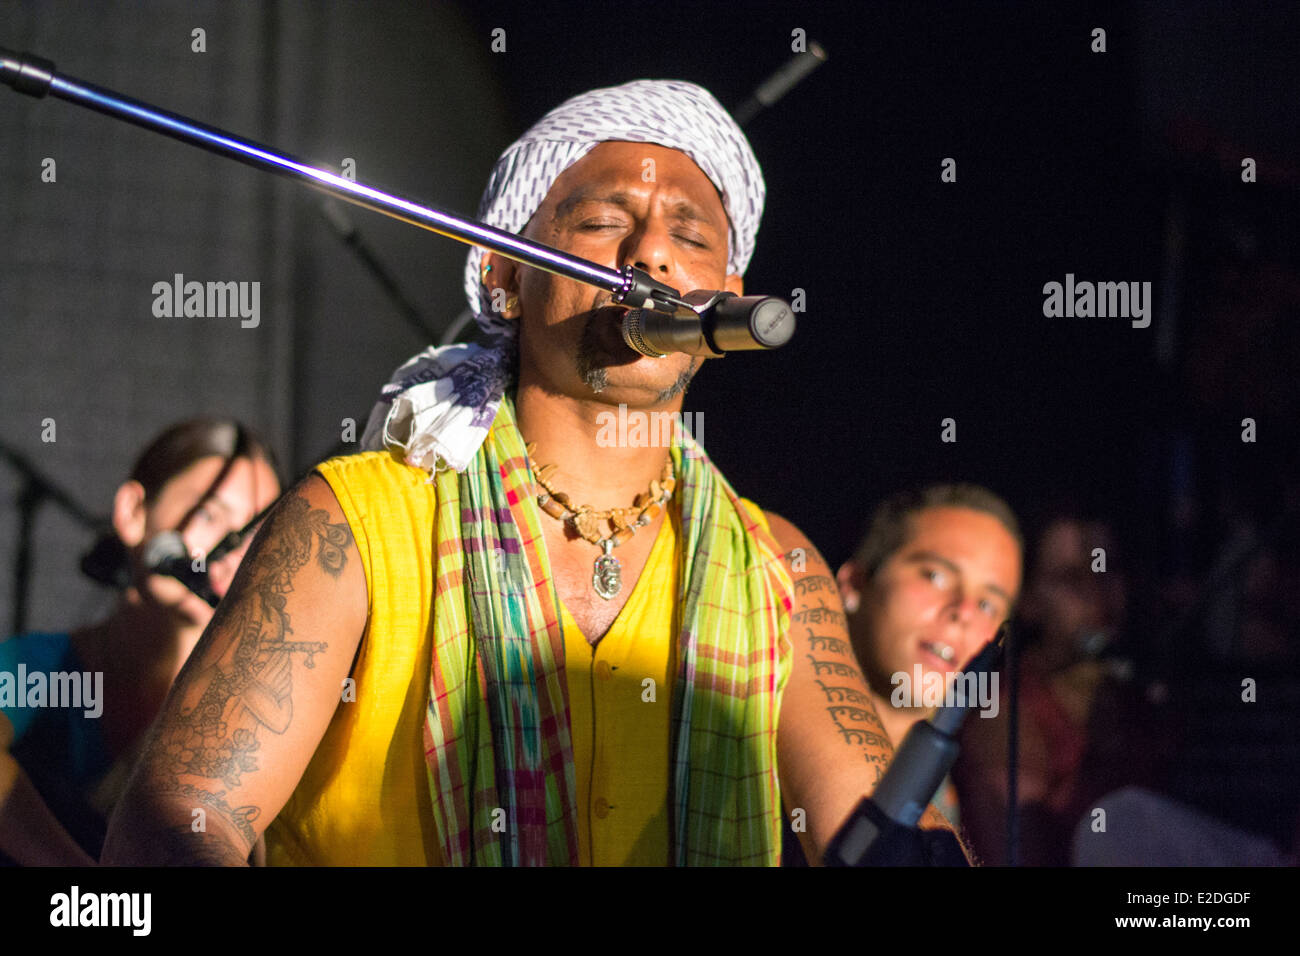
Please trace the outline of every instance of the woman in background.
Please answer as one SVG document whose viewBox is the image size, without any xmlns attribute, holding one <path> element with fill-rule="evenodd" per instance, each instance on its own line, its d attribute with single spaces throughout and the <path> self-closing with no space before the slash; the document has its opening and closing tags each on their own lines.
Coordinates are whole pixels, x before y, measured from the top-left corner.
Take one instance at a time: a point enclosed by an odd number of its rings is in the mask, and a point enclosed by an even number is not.
<svg viewBox="0 0 1300 956">
<path fill-rule="evenodd" d="M 104 537 L 82 565 L 88 574 L 124 588 L 112 615 L 100 622 L 68 633 L 24 634 L 0 642 L 0 681 L 7 672 L 16 686 L 20 663 L 27 673 L 93 675 L 91 688 L 103 677 L 95 707 L 16 707 L 0 696 L 0 859 L 23 865 L 90 865 L 97 861 L 110 811 L 126 781 L 137 750 L 177 674 L 212 617 L 214 608 L 178 580 L 149 570 L 143 557 L 150 542 L 167 533 L 178 533 L 188 556 L 205 556 L 231 532 L 239 530 L 278 497 L 280 489 L 273 455 L 264 443 L 238 422 L 199 418 L 171 426 L 148 445 L 113 498 L 112 534 Z M 250 533 L 241 544 L 206 566 L 212 590 L 218 598 L 225 594 L 252 537 Z"/>
</svg>

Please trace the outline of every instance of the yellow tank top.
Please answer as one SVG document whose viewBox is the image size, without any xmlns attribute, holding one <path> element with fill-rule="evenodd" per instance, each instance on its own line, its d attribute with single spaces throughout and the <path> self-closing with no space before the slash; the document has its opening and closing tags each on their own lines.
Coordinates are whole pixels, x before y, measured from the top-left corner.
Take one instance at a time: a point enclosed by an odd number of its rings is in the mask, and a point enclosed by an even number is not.
<svg viewBox="0 0 1300 956">
<path fill-rule="evenodd" d="M 423 754 L 423 725 L 429 686 L 431 607 L 434 590 L 432 543 L 436 494 L 425 472 L 398 462 L 386 453 L 370 452 L 325 462 L 316 469 L 329 482 L 354 534 L 367 579 L 370 617 L 352 669 L 356 700 L 341 702 L 300 783 L 266 835 L 269 865 L 442 865 Z M 627 603 L 595 649 L 589 644 L 566 608 L 562 608 L 578 809 L 579 861 L 585 865 L 667 865 L 669 858 L 670 725 L 680 602 L 657 599 L 666 594 L 677 595 L 680 572 L 680 509 L 671 507 Z M 766 528 L 766 518 L 756 506 L 745 503 Z"/>
</svg>

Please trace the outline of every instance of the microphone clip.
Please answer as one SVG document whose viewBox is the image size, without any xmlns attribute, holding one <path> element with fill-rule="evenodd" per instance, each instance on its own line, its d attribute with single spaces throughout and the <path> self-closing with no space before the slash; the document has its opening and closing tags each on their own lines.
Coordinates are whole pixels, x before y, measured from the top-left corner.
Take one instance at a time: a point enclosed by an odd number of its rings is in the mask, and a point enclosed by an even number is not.
<svg viewBox="0 0 1300 956">
<path fill-rule="evenodd" d="M 614 302 L 630 309 L 641 309 L 677 317 L 682 310 L 694 311 L 678 290 L 654 279 L 647 272 L 632 266 L 626 266 L 621 270 L 623 285 L 613 296 Z"/>
</svg>

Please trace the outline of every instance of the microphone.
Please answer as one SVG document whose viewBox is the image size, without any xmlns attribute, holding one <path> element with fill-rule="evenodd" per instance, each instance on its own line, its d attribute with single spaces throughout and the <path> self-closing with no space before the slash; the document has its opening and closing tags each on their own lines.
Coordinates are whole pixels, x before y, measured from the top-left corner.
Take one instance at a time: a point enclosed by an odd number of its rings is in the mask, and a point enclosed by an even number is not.
<svg viewBox="0 0 1300 956">
<path fill-rule="evenodd" d="M 931 720 L 918 722 L 910 729 L 871 796 L 863 799 L 832 841 L 823 858 L 827 866 L 924 865 L 969 866 L 955 837 L 946 831 L 919 830 L 916 825 L 959 753 L 957 738 L 973 701 L 958 699 L 953 706 L 939 706 Z M 1000 655 L 1007 630 L 1005 623 L 995 636 L 954 680 L 990 671 Z"/>
<path fill-rule="evenodd" d="M 623 339 L 631 349 L 643 355 L 661 358 L 673 351 L 706 357 L 717 357 L 733 351 L 777 348 L 787 343 L 795 331 L 794 313 L 789 304 L 778 297 L 758 295 L 738 296 L 733 293 L 696 290 L 675 301 L 659 303 L 660 309 L 632 309 L 625 314 L 622 326 Z M 666 305 L 671 311 L 661 310 Z"/>
<path fill-rule="evenodd" d="M 153 536 L 146 545 L 143 556 L 143 562 L 147 571 L 175 578 L 215 609 L 220 600 L 212 589 L 207 572 L 194 570 L 191 558 L 179 533 L 175 531 L 166 531 Z"/>
<path fill-rule="evenodd" d="M 871 798 L 888 818 L 906 826 L 915 826 L 958 755 L 959 747 L 956 739 L 974 702 L 969 699 L 959 700 L 951 706 L 938 706 L 931 720 L 918 722 L 910 729 Z M 964 689 L 964 677 L 988 672 L 1001 654 L 1000 633 L 986 645 L 954 680 L 956 686 Z"/>
</svg>

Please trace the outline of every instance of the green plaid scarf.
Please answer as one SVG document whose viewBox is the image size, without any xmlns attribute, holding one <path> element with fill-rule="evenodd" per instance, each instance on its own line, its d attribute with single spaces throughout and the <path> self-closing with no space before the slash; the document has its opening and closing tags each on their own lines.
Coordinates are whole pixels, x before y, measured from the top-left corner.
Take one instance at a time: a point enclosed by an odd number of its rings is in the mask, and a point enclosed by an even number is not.
<svg viewBox="0 0 1300 956">
<path fill-rule="evenodd" d="M 576 793 L 559 600 L 548 564 L 530 467 L 507 395 L 482 448 L 465 471 L 437 473 L 436 568 L 431 679 L 425 741 L 433 808 L 445 860 L 451 865 L 540 865 L 577 863 Z M 672 450 L 682 515 L 683 579 L 678 587 L 683 603 L 673 704 L 671 821 L 675 865 L 776 865 L 781 847 L 780 797 L 776 769 L 776 733 L 780 695 L 789 672 L 790 650 L 784 636 L 792 603 L 792 582 L 773 540 L 745 509 L 727 482 L 688 434 Z"/>
</svg>

